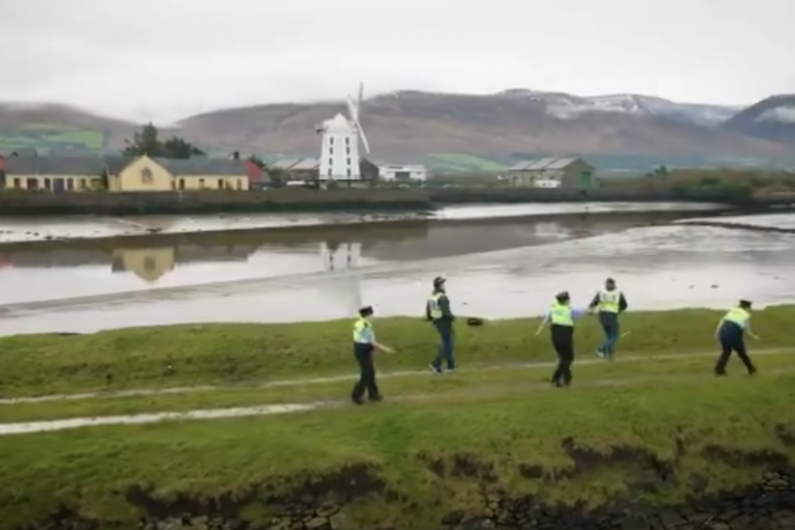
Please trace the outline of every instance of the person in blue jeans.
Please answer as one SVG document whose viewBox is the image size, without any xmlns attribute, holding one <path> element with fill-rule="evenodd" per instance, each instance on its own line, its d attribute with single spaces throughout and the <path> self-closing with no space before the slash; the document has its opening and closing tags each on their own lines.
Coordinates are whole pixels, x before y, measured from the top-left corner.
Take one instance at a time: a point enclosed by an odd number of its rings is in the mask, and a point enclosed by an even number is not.
<svg viewBox="0 0 795 530">
<path fill-rule="evenodd" d="M 445 290 L 446 280 L 442 277 L 436 277 L 433 282 L 433 292 L 428 298 L 426 304 L 426 319 L 432 323 L 439 335 L 440 342 L 438 354 L 429 366 L 434 373 L 443 374 L 443 364 L 446 364 L 446 370 L 451 373 L 456 367 L 454 356 L 454 334 L 453 323 L 455 319 L 450 308 L 450 302 Z"/>
<path fill-rule="evenodd" d="M 592 310 L 596 309 L 598 313 L 599 319 L 605 335 L 605 342 L 597 350 L 597 355 L 606 359 L 613 359 L 615 354 L 615 350 L 620 334 L 619 315 L 626 311 L 628 305 L 625 296 L 617 287 L 614 279 L 608 278 L 605 282 L 605 287 L 596 294 L 588 308 Z"/>
</svg>

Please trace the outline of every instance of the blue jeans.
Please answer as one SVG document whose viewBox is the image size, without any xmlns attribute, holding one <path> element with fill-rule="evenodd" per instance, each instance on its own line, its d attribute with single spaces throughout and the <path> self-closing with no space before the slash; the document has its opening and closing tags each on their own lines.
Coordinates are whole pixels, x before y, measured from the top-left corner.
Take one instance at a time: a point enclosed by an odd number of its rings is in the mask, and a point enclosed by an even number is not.
<svg viewBox="0 0 795 530">
<path fill-rule="evenodd" d="M 440 321 L 433 322 L 433 324 L 440 336 L 439 353 L 433 361 L 432 365 L 437 371 L 441 371 L 443 362 L 445 362 L 448 370 L 455 370 L 454 347 L 454 336 L 452 322 Z"/>
<path fill-rule="evenodd" d="M 615 348 L 619 337 L 620 329 L 618 315 L 614 313 L 606 312 L 599 312 L 599 319 L 606 337 L 606 341 L 598 350 L 605 355 L 612 358 L 615 354 Z"/>
</svg>

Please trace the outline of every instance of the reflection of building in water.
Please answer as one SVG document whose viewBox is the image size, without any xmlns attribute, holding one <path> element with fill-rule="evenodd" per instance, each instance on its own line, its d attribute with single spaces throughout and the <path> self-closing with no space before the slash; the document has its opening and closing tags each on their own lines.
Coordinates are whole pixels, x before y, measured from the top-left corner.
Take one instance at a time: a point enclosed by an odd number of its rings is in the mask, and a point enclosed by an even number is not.
<svg viewBox="0 0 795 530">
<path fill-rule="evenodd" d="M 125 249 L 117 249 L 113 251 L 112 260 L 112 272 L 132 272 L 145 281 L 153 283 L 175 268 L 176 262 L 176 253 L 174 247 L 163 247 L 159 248 Z"/>
<path fill-rule="evenodd" d="M 320 253 L 325 271 L 339 272 L 358 268 L 361 255 L 361 243 L 337 243 L 330 244 L 323 242 L 320 247 Z M 340 298 L 345 301 L 345 306 L 351 315 L 355 314 L 362 305 L 361 282 L 358 275 L 348 275 L 335 281 L 334 285 L 339 287 Z"/>
<path fill-rule="evenodd" d="M 2 257 L 8 265 L 15 268 L 67 268 L 90 265 L 106 265 L 110 260 L 112 272 L 132 272 L 145 281 L 154 282 L 176 268 L 180 264 L 206 262 L 246 261 L 255 250 L 257 246 L 241 245 L 219 246 L 208 247 L 196 245 L 179 245 L 142 248 L 117 248 L 111 251 L 101 250 L 66 249 L 66 248 L 43 250 L 13 251 Z"/>
</svg>

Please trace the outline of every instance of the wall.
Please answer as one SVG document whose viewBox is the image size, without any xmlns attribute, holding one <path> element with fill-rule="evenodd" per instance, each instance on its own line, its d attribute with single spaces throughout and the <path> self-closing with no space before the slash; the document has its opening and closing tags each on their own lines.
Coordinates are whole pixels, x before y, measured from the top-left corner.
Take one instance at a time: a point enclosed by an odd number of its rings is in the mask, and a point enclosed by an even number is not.
<svg viewBox="0 0 795 530">
<path fill-rule="evenodd" d="M 134 161 L 122 170 L 119 175 L 109 176 L 109 190 L 115 192 L 141 192 L 168 191 L 172 190 L 172 177 L 169 171 L 148 157 L 142 156 Z M 145 180 L 142 173 L 148 169 L 151 173 L 151 180 Z"/>
<path fill-rule="evenodd" d="M 248 176 L 202 175 L 179 175 L 174 177 L 177 190 L 200 190 L 204 189 L 211 190 L 218 190 L 222 189 L 231 190 L 244 191 L 250 188 Z"/>
<path fill-rule="evenodd" d="M 424 190 L 404 189 L 396 190 L 345 189 L 322 191 L 297 188 L 283 188 L 272 190 L 240 192 L 226 190 L 110 193 L 104 192 L 49 194 L 14 190 L 0 193 L 0 211 L 5 216 L 26 215 L 102 214 L 109 215 L 165 214 L 301 211 L 428 209 L 432 207 Z"/>
<path fill-rule="evenodd" d="M 408 179 L 402 176 L 400 180 L 421 181 L 427 180 L 427 170 L 408 166 L 407 167 L 399 166 L 382 166 L 378 168 L 378 175 L 380 180 L 387 181 L 393 181 L 397 180 L 397 173 L 408 173 Z"/>
<path fill-rule="evenodd" d="M 323 134 L 319 173 L 319 180 L 358 178 L 360 174 L 359 159 L 358 138 L 354 132 L 329 132 Z"/>
</svg>

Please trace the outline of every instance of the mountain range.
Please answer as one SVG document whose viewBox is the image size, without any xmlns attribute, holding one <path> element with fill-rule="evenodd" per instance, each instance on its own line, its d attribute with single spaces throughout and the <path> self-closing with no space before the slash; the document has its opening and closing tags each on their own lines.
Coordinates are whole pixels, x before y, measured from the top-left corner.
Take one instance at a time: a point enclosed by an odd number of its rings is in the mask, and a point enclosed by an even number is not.
<svg viewBox="0 0 795 530">
<path fill-rule="evenodd" d="M 462 157 L 475 155 L 497 161 L 538 154 L 623 155 L 653 155 L 659 157 L 694 156 L 736 160 L 747 159 L 769 160 L 790 159 L 795 145 L 795 95 L 773 96 L 748 107 L 682 103 L 651 96 L 625 94 L 584 97 L 565 93 L 512 89 L 489 95 L 478 95 L 401 91 L 374 96 L 362 103 L 362 123 L 373 150 L 372 157 L 397 162 L 420 161 L 430 154 Z M 271 104 L 219 110 L 189 117 L 163 130 L 165 134 L 177 134 L 213 152 L 243 151 L 262 155 L 275 154 L 313 156 L 319 148 L 315 125 L 345 110 L 343 101 L 333 102 Z M 140 124 L 110 118 L 61 104 L 0 104 L 0 151 L 34 146 L 55 153 L 118 149 Z"/>
</svg>

